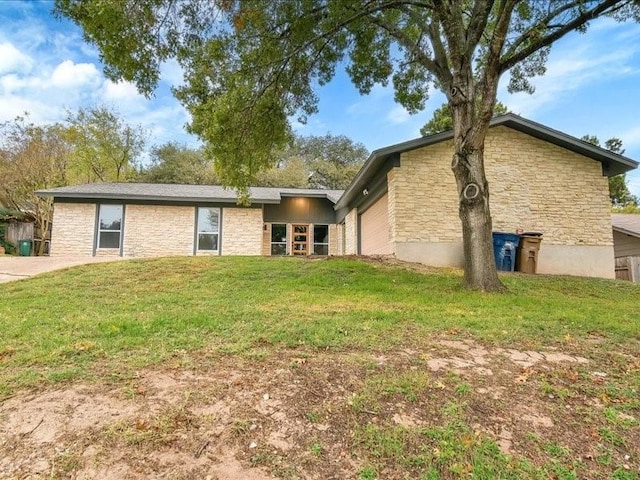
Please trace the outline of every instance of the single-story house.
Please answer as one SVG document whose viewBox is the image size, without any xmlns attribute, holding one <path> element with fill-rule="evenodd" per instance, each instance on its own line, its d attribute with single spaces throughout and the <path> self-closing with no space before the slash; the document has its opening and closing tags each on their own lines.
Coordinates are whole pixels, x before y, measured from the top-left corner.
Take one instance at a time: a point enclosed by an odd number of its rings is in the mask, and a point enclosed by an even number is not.
<svg viewBox="0 0 640 480">
<path fill-rule="evenodd" d="M 250 207 L 239 207 L 234 191 L 215 186 L 128 184 L 91 184 L 43 190 L 37 194 L 55 197 L 51 255 L 68 254 L 137 256 L 215 254 L 219 255 L 346 254 L 393 254 L 399 259 L 439 266 L 461 266 L 464 260 L 455 180 L 450 167 L 453 152 L 452 133 L 447 131 L 373 151 L 346 191 L 252 188 Z M 485 168 L 490 187 L 493 229 L 509 233 L 517 230 L 542 232 L 543 240 L 538 259 L 538 273 L 614 277 L 614 253 L 607 177 L 635 169 L 639 163 L 510 113 L 493 119 L 485 143 Z"/>
</svg>

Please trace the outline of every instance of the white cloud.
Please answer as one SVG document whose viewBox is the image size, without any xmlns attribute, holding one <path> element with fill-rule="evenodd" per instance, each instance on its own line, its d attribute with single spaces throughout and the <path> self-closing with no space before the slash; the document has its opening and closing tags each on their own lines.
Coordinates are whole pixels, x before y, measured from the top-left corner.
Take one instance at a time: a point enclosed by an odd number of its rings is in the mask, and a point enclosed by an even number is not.
<svg viewBox="0 0 640 480">
<path fill-rule="evenodd" d="M 535 112 L 555 102 L 564 95 L 583 87 L 618 78 L 640 75 L 640 70 L 634 62 L 634 57 L 640 53 L 637 30 L 610 31 L 617 27 L 623 28 L 614 23 L 598 29 L 605 39 L 575 34 L 556 50 L 552 50 L 545 75 L 532 79 L 532 83 L 535 87 L 535 93 L 531 95 L 524 93 L 509 95 L 506 90 L 508 75 L 503 78 L 497 96 L 503 100 L 509 109 L 515 113 L 530 116 Z M 607 36 L 626 37 L 625 47 L 612 50 L 608 47 Z M 633 37 L 637 41 L 629 41 Z"/>
<path fill-rule="evenodd" d="M 177 86 L 182 85 L 184 82 L 183 75 L 184 71 L 177 61 L 172 59 L 163 63 L 160 67 L 160 77 L 162 81 L 164 81 L 170 85 Z"/>
<path fill-rule="evenodd" d="M 8 42 L 4 43 L 0 43 L 0 75 L 8 73 L 21 72 L 27 72 L 33 67 L 33 61 L 29 56 L 24 54 L 11 43 Z"/>
<path fill-rule="evenodd" d="M 391 109 L 386 116 L 387 120 L 394 124 L 401 124 L 405 123 L 411 119 L 411 114 L 401 105 L 397 105 Z"/>
<path fill-rule="evenodd" d="M 633 126 L 622 132 L 617 136 L 622 140 L 625 147 L 633 147 L 640 146 L 640 124 Z"/>
<path fill-rule="evenodd" d="M 108 79 L 104 81 L 103 88 L 103 95 L 105 100 L 112 101 L 135 101 L 144 100 L 144 96 L 139 93 L 134 83 L 124 81 L 115 83 Z"/>
<path fill-rule="evenodd" d="M 96 86 L 100 81 L 101 74 L 93 63 L 75 63 L 71 60 L 65 60 L 57 65 L 53 71 L 50 78 L 51 86 L 64 89 L 75 89 L 90 86 Z"/>
</svg>

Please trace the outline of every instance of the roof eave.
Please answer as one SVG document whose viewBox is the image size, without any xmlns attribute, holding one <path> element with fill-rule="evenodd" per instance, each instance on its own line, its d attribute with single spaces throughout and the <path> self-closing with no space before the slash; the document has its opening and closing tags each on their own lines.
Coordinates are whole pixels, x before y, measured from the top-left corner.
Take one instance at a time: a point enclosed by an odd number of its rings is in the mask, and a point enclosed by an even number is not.
<svg viewBox="0 0 640 480">
<path fill-rule="evenodd" d="M 618 232 L 624 234 L 638 238 L 640 238 L 640 232 L 637 232 L 626 229 L 621 227 L 613 226 L 613 230 Z"/>
<path fill-rule="evenodd" d="M 192 197 L 170 196 L 148 195 L 121 194 L 115 193 L 102 193 L 56 192 L 44 190 L 34 192 L 39 196 L 46 197 L 76 199 L 99 200 L 123 200 L 146 201 L 172 202 L 189 204 L 200 203 L 228 203 L 237 204 L 237 198 L 209 197 Z M 252 204 L 276 204 L 280 203 L 280 199 L 266 198 L 250 198 Z"/>
</svg>

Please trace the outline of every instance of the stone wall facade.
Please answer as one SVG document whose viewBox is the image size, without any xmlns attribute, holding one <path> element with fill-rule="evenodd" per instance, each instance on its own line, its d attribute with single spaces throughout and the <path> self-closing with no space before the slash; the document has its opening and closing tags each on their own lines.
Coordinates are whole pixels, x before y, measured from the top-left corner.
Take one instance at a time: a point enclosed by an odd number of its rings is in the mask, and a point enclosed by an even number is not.
<svg viewBox="0 0 640 480">
<path fill-rule="evenodd" d="M 191 206 L 131 205 L 125 207 L 123 257 L 153 257 L 171 255 L 193 255 L 195 234 L 195 208 Z"/>
<path fill-rule="evenodd" d="M 543 241 L 537 270 L 542 273 L 562 273 L 611 277 L 613 273 L 613 264 L 609 265 L 613 245 L 607 179 L 602 173 L 601 163 L 502 125 L 489 129 L 485 146 L 485 167 L 490 193 L 490 202 L 494 231 L 514 232 L 519 230 L 543 232 Z M 435 265 L 462 264 L 462 242 L 461 224 L 458 214 L 458 197 L 455 179 L 450 167 L 454 144 L 449 140 L 401 154 L 400 166 L 388 173 L 390 223 L 396 254 L 406 260 L 423 261 Z M 599 260 L 594 263 L 588 257 L 599 251 Z M 578 263 L 592 264 L 586 272 Z M 579 250 L 586 246 L 603 248 Z"/>
<path fill-rule="evenodd" d="M 223 208 L 222 217 L 222 255 L 261 255 L 263 242 L 263 213 L 261 208 L 239 207 L 232 208 Z"/>
<path fill-rule="evenodd" d="M 55 202 L 54 209 L 52 227 L 50 255 L 55 256 L 77 255 L 82 256 L 91 256 L 93 252 L 96 216 L 96 205 L 83 203 L 67 203 Z"/>
<path fill-rule="evenodd" d="M 354 255 L 358 254 L 358 237 L 357 239 L 358 231 L 358 212 L 356 208 L 349 211 L 344 220 L 344 255 Z"/>
</svg>

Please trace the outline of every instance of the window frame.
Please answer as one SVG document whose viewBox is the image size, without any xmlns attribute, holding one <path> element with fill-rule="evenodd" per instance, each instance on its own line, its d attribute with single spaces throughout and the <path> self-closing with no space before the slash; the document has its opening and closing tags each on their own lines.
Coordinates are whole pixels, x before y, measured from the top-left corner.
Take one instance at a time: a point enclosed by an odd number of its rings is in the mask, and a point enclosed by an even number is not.
<svg viewBox="0 0 640 480">
<path fill-rule="evenodd" d="M 284 256 L 289 255 L 289 245 L 288 241 L 289 237 L 288 232 L 288 223 L 270 223 L 270 256 Z M 280 226 L 284 227 L 285 234 L 283 242 L 273 242 L 273 226 Z M 280 254 L 274 254 L 273 249 L 274 245 L 284 245 L 284 253 Z"/>
<path fill-rule="evenodd" d="M 125 216 L 126 205 L 119 203 L 115 204 L 111 203 L 98 203 L 96 206 L 96 231 L 95 238 L 94 253 L 99 250 L 118 250 L 120 255 L 122 254 Z M 103 207 L 120 207 L 120 228 L 117 230 L 101 228 Z M 102 233 L 113 233 L 118 232 L 118 245 L 114 247 L 101 246 Z"/>
<path fill-rule="evenodd" d="M 313 255 L 325 256 L 329 256 L 330 234 L 330 228 L 329 224 L 313 224 L 313 243 L 312 241 L 313 249 Z M 327 242 L 316 242 L 316 227 L 326 227 L 326 236 Z M 326 246 L 327 254 L 316 254 L 316 246 Z"/>
<path fill-rule="evenodd" d="M 194 253 L 203 252 L 220 252 L 220 238 L 222 218 L 222 210 L 220 207 L 200 206 L 196 207 L 195 215 L 196 219 L 195 226 Z M 216 210 L 218 216 L 217 227 L 217 231 L 206 231 L 200 229 L 200 211 L 205 209 L 208 210 Z M 200 236 L 202 235 L 215 236 L 215 248 L 211 249 L 200 249 Z"/>
</svg>

